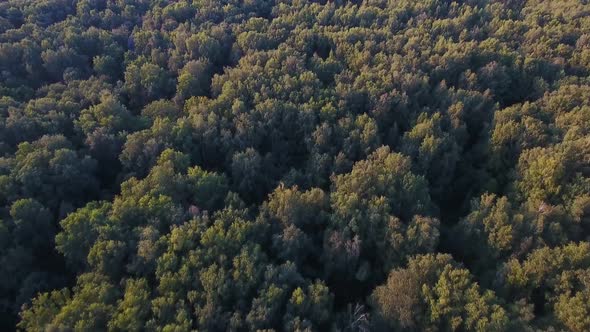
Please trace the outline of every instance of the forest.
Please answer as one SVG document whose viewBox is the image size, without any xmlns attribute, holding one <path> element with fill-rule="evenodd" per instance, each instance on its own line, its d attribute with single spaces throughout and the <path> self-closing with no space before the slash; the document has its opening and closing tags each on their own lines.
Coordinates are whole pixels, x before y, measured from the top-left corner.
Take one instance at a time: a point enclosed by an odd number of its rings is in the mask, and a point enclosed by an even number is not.
<svg viewBox="0 0 590 332">
<path fill-rule="evenodd" d="M 4 0 L 0 2 L 0 331 L 328 331 L 339 332 L 396 331 L 590 331 L 590 4 L 588 0 Z"/>
</svg>

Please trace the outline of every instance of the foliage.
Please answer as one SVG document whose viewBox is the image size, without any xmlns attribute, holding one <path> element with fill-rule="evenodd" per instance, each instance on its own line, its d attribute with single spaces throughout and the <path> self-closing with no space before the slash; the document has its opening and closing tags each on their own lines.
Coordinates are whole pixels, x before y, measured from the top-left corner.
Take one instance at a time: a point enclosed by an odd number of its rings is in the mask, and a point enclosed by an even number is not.
<svg viewBox="0 0 590 332">
<path fill-rule="evenodd" d="M 188 0 L 6 0 L 0 4 L 0 330 L 220 331 L 267 330 L 293 331 L 442 330 L 489 331 L 589 330 L 590 146 L 590 6 L 586 1 L 566 0 L 366 1 Z"/>
</svg>

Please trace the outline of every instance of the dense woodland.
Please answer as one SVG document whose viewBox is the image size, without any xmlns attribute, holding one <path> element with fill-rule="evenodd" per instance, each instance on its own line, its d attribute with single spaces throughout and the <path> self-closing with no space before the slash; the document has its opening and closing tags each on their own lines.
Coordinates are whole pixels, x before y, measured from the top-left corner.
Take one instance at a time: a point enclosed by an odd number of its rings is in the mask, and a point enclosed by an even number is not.
<svg viewBox="0 0 590 332">
<path fill-rule="evenodd" d="M 590 5 L 587 0 L 319 0 L 11 0 L 0 2 L 0 330 L 5 331 L 387 331 L 590 331 Z"/>
</svg>

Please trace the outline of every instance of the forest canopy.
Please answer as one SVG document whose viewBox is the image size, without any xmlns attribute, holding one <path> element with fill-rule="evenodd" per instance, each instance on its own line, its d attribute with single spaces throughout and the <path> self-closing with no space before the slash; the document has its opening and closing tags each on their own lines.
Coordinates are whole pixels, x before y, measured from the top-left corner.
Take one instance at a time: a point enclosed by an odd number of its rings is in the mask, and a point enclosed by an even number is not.
<svg viewBox="0 0 590 332">
<path fill-rule="evenodd" d="M 34 331 L 590 331 L 590 3 L 586 0 L 67 0 L 8 0 L 0 2 L 0 331 Z"/>
</svg>

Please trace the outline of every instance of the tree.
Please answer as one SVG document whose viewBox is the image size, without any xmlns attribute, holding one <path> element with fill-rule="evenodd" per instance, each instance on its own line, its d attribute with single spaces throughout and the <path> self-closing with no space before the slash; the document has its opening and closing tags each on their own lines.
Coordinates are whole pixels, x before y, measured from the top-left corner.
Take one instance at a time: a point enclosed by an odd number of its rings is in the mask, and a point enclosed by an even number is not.
<svg viewBox="0 0 590 332">
<path fill-rule="evenodd" d="M 432 213 L 432 207 L 426 181 L 422 176 L 415 175 L 411 169 L 411 162 L 408 157 L 392 152 L 386 147 L 382 147 L 370 155 L 367 160 L 357 162 L 350 173 L 337 176 L 333 179 L 334 187 L 331 196 L 331 205 L 334 212 L 332 216 L 325 241 L 326 253 L 325 260 L 327 269 L 345 269 L 350 277 L 356 274 L 355 279 L 364 280 L 370 277 L 375 278 L 405 260 L 406 255 L 433 250 L 438 240 L 438 220 L 431 218 L 424 218 L 420 216 Z M 372 265 L 375 269 L 371 273 Z M 427 238 L 418 239 L 423 236 Z"/>
<path fill-rule="evenodd" d="M 212 68 L 211 63 L 205 59 L 189 61 L 182 69 L 178 77 L 178 82 L 176 90 L 177 94 L 176 98 L 180 100 L 185 100 L 195 96 L 204 96 L 208 94 Z"/>
<path fill-rule="evenodd" d="M 105 202 L 93 202 L 80 209 L 70 214 L 64 219 L 60 223 L 62 230 L 56 237 L 56 248 L 65 256 L 69 263 L 78 270 L 82 270 L 86 265 L 86 259 L 93 244 L 101 233 L 101 228 L 107 226 L 108 220 L 108 212 L 112 205 Z"/>
<path fill-rule="evenodd" d="M 92 158 L 78 154 L 72 147 L 70 142 L 64 136 L 45 136 L 32 143 L 27 142 L 19 144 L 18 150 L 15 156 L 15 166 L 10 175 L 19 186 L 20 194 L 26 197 L 33 197 L 55 210 L 67 208 L 68 204 L 79 204 L 84 197 L 91 197 L 96 194 L 97 184 L 93 173 L 96 167 L 96 163 Z M 70 183 L 67 187 L 61 184 Z M 62 210 L 62 214 L 67 212 Z"/>
<path fill-rule="evenodd" d="M 484 291 L 474 282 L 468 270 L 462 268 L 447 255 L 438 254 L 419 256 L 410 259 L 407 269 L 398 269 L 391 271 L 386 284 L 378 287 L 371 296 L 371 302 L 376 313 L 375 323 L 386 328 L 408 329 L 412 330 L 435 329 L 454 330 L 459 329 L 469 331 L 508 330 L 510 326 L 510 319 L 507 312 L 503 307 L 492 291 Z"/>
<path fill-rule="evenodd" d="M 134 280 L 132 279 L 128 279 L 125 287 L 124 298 L 120 300 L 113 318 L 109 322 L 108 327 L 112 330 L 140 331 L 144 328 L 146 319 L 149 314 L 149 305 L 150 293 L 147 281 L 143 279 Z"/>
</svg>

